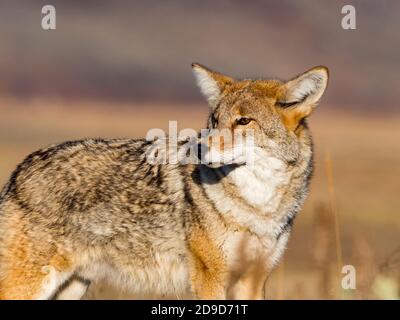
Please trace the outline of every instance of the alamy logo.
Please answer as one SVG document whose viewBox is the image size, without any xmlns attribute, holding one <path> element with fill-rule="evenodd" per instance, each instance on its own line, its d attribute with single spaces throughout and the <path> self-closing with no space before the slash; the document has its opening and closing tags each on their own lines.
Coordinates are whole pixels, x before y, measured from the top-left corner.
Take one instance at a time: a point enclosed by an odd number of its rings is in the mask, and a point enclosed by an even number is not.
<svg viewBox="0 0 400 320">
<path fill-rule="evenodd" d="M 342 288 L 347 290 L 350 289 L 356 289 L 356 270 L 354 266 L 352 265 L 344 265 L 341 272 L 344 275 L 342 279 L 341 284 Z"/>
<path fill-rule="evenodd" d="M 202 129 L 199 134 L 193 129 L 187 128 L 177 132 L 177 121 L 169 121 L 169 128 L 168 133 L 160 129 L 153 129 L 149 130 L 146 136 L 147 141 L 152 142 L 146 152 L 146 158 L 149 164 L 204 164 L 215 167 L 230 164 L 244 164 L 251 165 L 254 161 L 254 131 L 249 129 L 243 130 L 237 129 L 233 130 L 227 129 Z"/>
<path fill-rule="evenodd" d="M 56 28 L 56 10 L 54 6 L 52 5 L 45 5 L 44 7 L 43 5 L 41 12 L 44 16 L 42 17 L 41 24 L 43 30 L 55 30 Z"/>
<path fill-rule="evenodd" d="M 341 24 L 342 28 L 345 30 L 352 30 L 356 29 L 356 10 L 354 6 L 352 5 L 346 5 L 342 7 L 341 13 L 344 14 L 345 14 L 342 19 Z"/>
</svg>

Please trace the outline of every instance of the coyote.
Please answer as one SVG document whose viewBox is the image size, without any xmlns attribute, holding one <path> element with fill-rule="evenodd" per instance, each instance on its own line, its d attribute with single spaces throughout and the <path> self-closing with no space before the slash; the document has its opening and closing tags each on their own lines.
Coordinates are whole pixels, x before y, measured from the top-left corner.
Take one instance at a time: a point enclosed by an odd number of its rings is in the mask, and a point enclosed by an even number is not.
<svg viewBox="0 0 400 320">
<path fill-rule="evenodd" d="M 306 120 L 317 104 L 326 88 L 328 80 L 328 69 L 322 66 L 314 68 L 286 82 L 274 79 L 266 80 L 237 80 L 194 63 L 192 67 L 199 86 L 211 108 L 207 125 L 208 129 L 251 129 L 253 133 L 253 164 L 249 166 L 243 156 L 226 163 L 214 164 L 208 155 L 214 152 L 215 144 L 212 134 L 200 143 L 208 147 L 200 156 L 206 163 L 170 164 L 150 164 L 146 159 L 146 151 L 154 142 L 143 139 L 89 139 L 62 143 L 31 153 L 16 169 L 0 194 L 0 299 L 80 299 L 92 282 L 107 281 L 119 288 L 142 294 L 178 295 L 188 293 L 199 299 L 262 299 L 266 280 L 284 252 L 295 217 L 305 199 L 313 166 L 313 144 Z M 230 152 L 229 147 L 221 147 L 216 152 Z"/>
</svg>

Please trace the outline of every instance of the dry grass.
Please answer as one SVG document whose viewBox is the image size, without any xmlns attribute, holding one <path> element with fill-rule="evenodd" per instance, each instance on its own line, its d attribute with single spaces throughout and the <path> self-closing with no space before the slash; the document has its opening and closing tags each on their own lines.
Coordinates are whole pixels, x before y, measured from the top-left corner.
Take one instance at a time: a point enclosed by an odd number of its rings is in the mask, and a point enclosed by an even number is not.
<svg viewBox="0 0 400 320">
<path fill-rule="evenodd" d="M 334 227 L 335 242 L 335 246 L 337 265 L 337 276 L 336 283 L 339 284 L 340 282 L 340 276 L 343 265 L 343 260 L 341 239 L 338 212 L 336 196 L 334 181 L 333 166 L 331 157 L 329 152 L 325 156 L 326 178 L 327 176 L 328 185 L 329 201 L 331 214 L 333 215 Z"/>
<path fill-rule="evenodd" d="M 400 140 L 400 117 L 382 117 L 326 113 L 321 110 L 311 118 L 310 123 L 315 138 L 316 152 L 316 168 L 309 197 L 304 208 L 296 220 L 293 235 L 284 259 L 269 280 L 266 293 L 269 299 L 330 299 L 334 298 L 357 299 L 375 298 L 384 299 L 400 297 L 400 266 L 400 228 L 398 186 L 400 155 L 398 144 Z M 199 129 L 205 124 L 207 105 L 156 105 L 144 104 L 132 106 L 90 102 L 62 101 L 27 101 L 1 100 L 0 105 L 0 184 L 4 183 L 17 163 L 33 150 L 51 143 L 91 136 L 118 137 L 142 137 L 148 129 L 156 127 L 167 129 L 169 120 L 178 120 L 179 128 L 189 127 Z M 340 290 L 341 267 L 344 263 L 354 265 L 357 271 L 357 290 Z M 100 288 L 97 297 L 124 297 L 106 288 Z"/>
</svg>

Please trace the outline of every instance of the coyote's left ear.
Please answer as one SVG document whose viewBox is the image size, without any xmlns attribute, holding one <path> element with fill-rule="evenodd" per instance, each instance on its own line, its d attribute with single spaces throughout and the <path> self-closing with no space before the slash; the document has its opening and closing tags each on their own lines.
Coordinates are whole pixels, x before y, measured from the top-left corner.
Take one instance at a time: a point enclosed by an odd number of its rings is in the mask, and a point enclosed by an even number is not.
<svg viewBox="0 0 400 320">
<path fill-rule="evenodd" d="M 286 118 L 291 119 L 294 125 L 304 118 L 310 115 L 322 96 L 327 86 L 329 74 L 328 68 L 321 66 L 312 69 L 288 81 L 282 86 L 277 102 L 277 104 Z"/>
<path fill-rule="evenodd" d="M 206 98 L 212 108 L 216 107 L 220 99 L 221 94 L 226 86 L 234 82 L 233 78 L 224 75 L 213 71 L 197 63 L 192 64 L 193 71 L 197 81 L 198 86 L 200 87 L 201 91 Z"/>
</svg>

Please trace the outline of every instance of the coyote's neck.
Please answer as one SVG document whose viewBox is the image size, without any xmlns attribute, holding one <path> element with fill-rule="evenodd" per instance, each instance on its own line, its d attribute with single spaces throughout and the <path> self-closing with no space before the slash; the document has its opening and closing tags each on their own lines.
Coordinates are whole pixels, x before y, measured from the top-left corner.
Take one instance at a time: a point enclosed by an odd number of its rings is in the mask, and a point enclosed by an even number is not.
<svg viewBox="0 0 400 320">
<path fill-rule="evenodd" d="M 293 201 L 293 195 L 296 193 L 291 184 L 293 176 L 293 168 L 291 168 L 284 162 L 275 158 L 266 157 L 250 165 L 243 165 L 233 169 L 229 167 L 223 167 L 215 170 L 211 173 L 213 169 L 203 168 L 200 173 L 202 177 L 207 195 L 221 213 L 228 216 L 261 236 L 270 233 L 275 233 L 275 229 L 278 229 L 289 208 L 296 205 Z M 214 174 L 215 181 L 211 183 L 210 177 Z"/>
<path fill-rule="evenodd" d="M 227 177 L 236 187 L 241 196 L 248 204 L 257 208 L 267 214 L 272 214 L 277 211 L 282 198 L 290 183 L 292 172 L 288 170 L 287 164 L 278 159 L 269 157 L 258 161 L 251 165 L 243 165 L 227 173 L 225 167 L 221 168 L 225 173 Z"/>
</svg>

